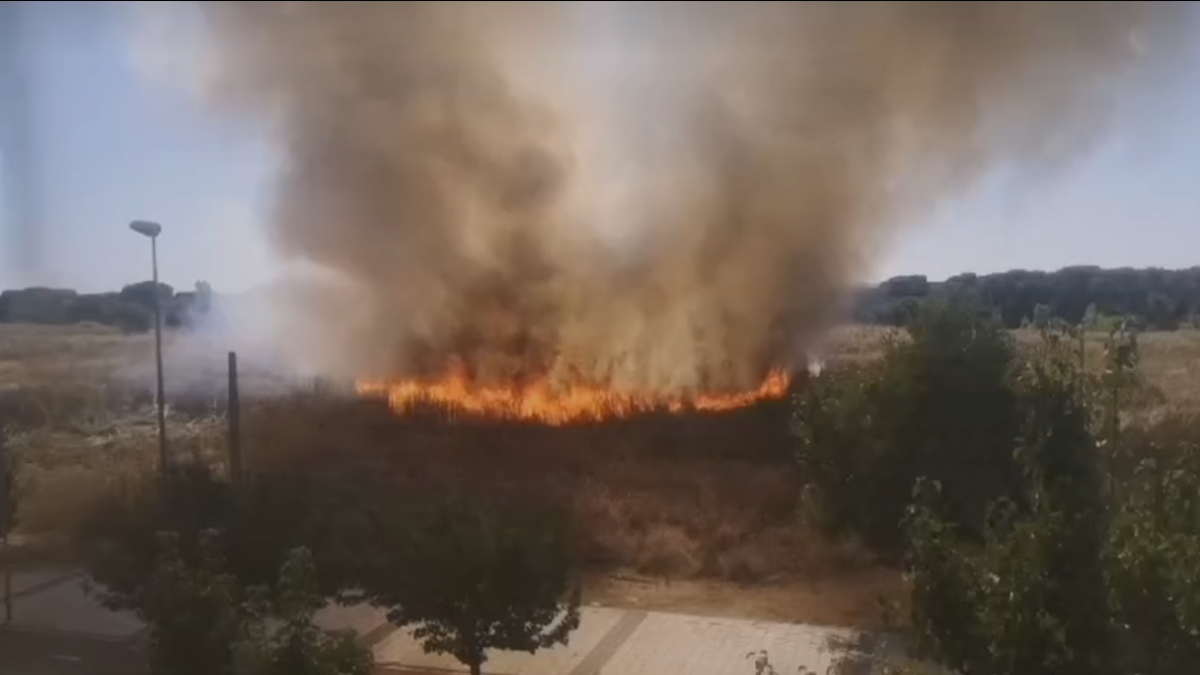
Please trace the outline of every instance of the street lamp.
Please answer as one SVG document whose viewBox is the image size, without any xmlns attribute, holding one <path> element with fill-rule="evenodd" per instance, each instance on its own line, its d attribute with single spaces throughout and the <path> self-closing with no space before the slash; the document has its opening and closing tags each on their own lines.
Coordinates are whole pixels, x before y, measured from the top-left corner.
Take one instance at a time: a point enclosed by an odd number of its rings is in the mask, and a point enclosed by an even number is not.
<svg viewBox="0 0 1200 675">
<path fill-rule="evenodd" d="M 156 401 L 159 441 L 160 471 L 165 477 L 169 469 L 165 420 L 165 404 L 162 347 L 162 330 L 161 305 L 157 263 L 157 237 L 161 234 L 162 226 L 156 222 L 137 220 L 129 224 L 130 229 L 150 239 L 151 245 L 153 295 L 154 299 L 156 375 L 157 380 Z"/>
</svg>

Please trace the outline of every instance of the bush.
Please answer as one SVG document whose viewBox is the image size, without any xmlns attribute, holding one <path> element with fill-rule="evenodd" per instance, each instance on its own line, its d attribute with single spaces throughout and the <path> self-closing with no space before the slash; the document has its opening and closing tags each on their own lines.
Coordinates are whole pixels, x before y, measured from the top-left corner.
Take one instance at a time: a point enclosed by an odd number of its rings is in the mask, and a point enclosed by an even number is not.
<svg viewBox="0 0 1200 675">
<path fill-rule="evenodd" d="M 276 626 L 270 628 L 265 620 L 257 624 L 250 650 L 253 664 L 248 670 L 256 675 L 371 675 L 374 664 L 371 650 L 359 645 L 352 633 L 330 634 L 315 626 L 314 616 L 327 602 L 318 590 L 316 569 L 312 553 L 307 548 L 297 548 L 290 552 L 280 571 L 279 580 L 271 601 L 272 612 L 260 615 L 278 619 Z"/>
<path fill-rule="evenodd" d="M 192 565 L 185 560 L 180 534 L 173 532 L 157 532 L 153 571 L 133 593 L 104 597 L 108 605 L 132 609 L 148 627 L 149 672 L 174 675 L 234 675 L 236 648 L 249 633 L 251 617 L 245 609 L 246 598 L 235 577 L 226 571 L 215 531 L 205 531 L 196 539 L 197 559 Z"/>
<path fill-rule="evenodd" d="M 918 495 L 924 498 L 911 510 L 908 525 L 910 548 L 909 568 L 913 581 L 913 624 L 922 653 L 965 673 L 1053 673 L 1086 675 L 1117 671 L 1110 652 L 1112 637 L 1107 615 L 1107 596 L 1102 558 L 1104 549 L 1106 508 L 1096 445 L 1089 431 L 1089 416 L 1068 360 L 1056 359 L 1030 365 L 1020 380 L 1027 411 L 1018 453 L 1026 472 L 1028 513 L 1021 513 L 1003 501 L 995 503 L 982 550 L 972 553 L 938 515 L 928 489 Z"/>
<path fill-rule="evenodd" d="M 1200 450 L 1189 445 L 1163 461 L 1144 460 L 1125 492 L 1123 503 L 1118 507 L 1110 534 L 1106 556 L 1114 623 L 1122 646 L 1121 671 L 1169 675 L 1192 673 L 1200 659 Z"/>
<path fill-rule="evenodd" d="M 1188 445 L 1160 455 L 1168 460 L 1145 460 L 1130 479 L 1109 474 L 1119 484 L 1108 490 L 1100 466 L 1104 458 L 1090 430 L 1092 418 L 1113 419 L 1116 414 L 1098 415 L 1088 409 L 1089 396 L 1070 358 L 1051 348 L 1027 366 L 1018 384 L 1025 415 L 1017 454 L 1025 470 L 1024 512 L 1001 500 L 994 505 L 982 546 L 970 541 L 938 514 L 937 483 L 921 482 L 907 521 L 908 567 L 912 582 L 911 623 L 916 653 L 964 673 L 989 675 L 1141 673 L 1147 675 L 1178 675 L 1193 672 L 1200 657 L 1200 453 Z"/>
<path fill-rule="evenodd" d="M 944 506 L 953 521 L 981 535 L 988 503 L 998 498 L 1017 494 L 1021 475 L 1011 453 L 1020 423 L 1017 398 L 1010 375 L 1017 351 L 1005 329 L 970 302 L 952 297 L 925 305 L 910 330 L 911 340 L 892 339 L 878 363 L 837 367 L 822 374 L 798 399 L 794 427 L 799 440 L 797 455 L 802 473 L 809 482 L 809 500 L 822 524 L 834 531 L 856 533 L 885 554 L 899 555 L 903 540 L 900 525 L 916 479 L 924 476 L 944 485 Z"/>
<path fill-rule="evenodd" d="M 98 504 L 76 534 L 93 581 L 107 588 L 114 599 L 135 594 L 154 569 L 158 531 L 179 532 L 184 560 L 193 564 L 200 552 L 195 546 L 199 533 L 209 529 L 220 530 L 229 545 L 227 568 L 244 585 L 271 584 L 291 548 L 304 545 L 316 559 L 322 593 L 333 596 L 344 587 L 353 586 L 360 569 L 361 550 L 375 537 L 374 524 L 370 521 L 368 505 L 358 487 L 320 479 L 304 480 L 288 476 L 260 476 L 236 486 L 225 481 L 205 464 L 189 462 L 181 464 L 164 485 L 155 475 L 127 484 Z"/>
<path fill-rule="evenodd" d="M 327 634 L 314 624 L 313 617 L 326 602 L 316 589 L 316 573 L 311 553 L 305 548 L 292 549 L 271 585 L 246 587 L 227 567 L 223 553 L 222 536 L 215 530 L 204 530 L 190 543 L 176 532 L 157 532 L 153 572 L 135 592 L 106 598 L 111 606 L 121 606 L 135 611 L 148 627 L 149 672 L 176 675 L 370 675 L 374 665 L 370 650 L 359 645 L 351 634 Z M 187 561 L 184 549 L 195 546 L 196 560 Z"/>
<path fill-rule="evenodd" d="M 423 512 L 402 511 L 395 527 L 385 534 L 375 560 L 375 573 L 366 580 L 366 592 L 372 604 L 388 608 L 388 620 L 399 626 L 417 626 L 414 634 L 427 652 L 451 654 L 478 675 L 491 649 L 530 652 L 564 643 L 579 623 L 580 586 L 572 579 L 562 518 L 557 513 L 471 498 L 452 497 Z"/>
</svg>

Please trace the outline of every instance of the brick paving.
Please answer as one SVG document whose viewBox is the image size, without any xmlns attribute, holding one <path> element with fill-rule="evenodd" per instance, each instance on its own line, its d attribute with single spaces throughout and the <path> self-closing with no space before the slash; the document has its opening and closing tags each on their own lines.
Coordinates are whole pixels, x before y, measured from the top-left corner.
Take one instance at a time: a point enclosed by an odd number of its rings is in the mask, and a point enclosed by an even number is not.
<svg viewBox="0 0 1200 675">
<path fill-rule="evenodd" d="M 589 607 L 584 609 L 580 626 L 566 645 L 534 654 L 501 652 L 491 654 L 484 671 L 492 675 L 753 675 L 754 655 L 765 649 L 777 673 L 796 673 L 801 666 L 822 674 L 832 659 L 827 647 L 832 641 L 852 639 L 853 631 L 815 626 L 681 615 L 632 609 Z M 107 611 L 84 592 L 82 577 L 64 569 L 19 573 L 14 584 L 14 627 L 22 630 L 112 640 L 132 640 L 142 628 L 135 616 Z M 371 645 L 383 670 L 418 672 L 462 672 L 466 670 L 451 657 L 426 654 L 407 630 L 396 630 L 387 624 L 382 610 L 361 606 L 328 608 L 317 616 L 322 628 L 352 630 Z"/>
</svg>

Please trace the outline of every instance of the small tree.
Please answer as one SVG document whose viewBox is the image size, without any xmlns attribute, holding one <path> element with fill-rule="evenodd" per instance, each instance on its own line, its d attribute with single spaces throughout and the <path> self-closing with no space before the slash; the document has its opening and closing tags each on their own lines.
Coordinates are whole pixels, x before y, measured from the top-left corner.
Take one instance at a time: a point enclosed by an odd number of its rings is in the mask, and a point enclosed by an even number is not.
<svg viewBox="0 0 1200 675">
<path fill-rule="evenodd" d="M 1014 495 L 1020 488 L 1020 469 L 1012 455 L 1013 443 L 1020 429 L 1017 402 L 1010 375 L 1017 353 L 1009 334 L 970 299 L 954 296 L 927 301 L 909 331 L 911 339 L 890 341 L 877 363 L 835 367 L 810 384 L 797 398 L 794 429 L 797 439 L 796 457 L 803 475 L 810 479 L 811 502 L 826 528 L 859 535 L 883 554 L 899 557 L 903 547 L 902 521 L 916 480 L 922 476 L 941 482 L 947 517 L 981 534 L 988 505 L 996 498 Z"/>
<path fill-rule="evenodd" d="M 1156 675 L 1182 675 L 1193 672 L 1200 661 L 1200 448 L 1191 445 L 1173 450 L 1163 461 L 1143 460 L 1123 493 L 1121 504 L 1115 515 L 1106 557 L 1116 629 L 1122 648 L 1122 672 Z"/>
<path fill-rule="evenodd" d="M 388 534 L 367 590 L 373 604 L 389 608 L 388 620 L 400 627 L 416 626 L 414 633 L 427 653 L 451 654 L 478 675 L 491 649 L 532 652 L 563 643 L 579 624 L 580 587 L 572 580 L 560 519 L 546 518 L 546 514 L 452 499 Z"/>
<path fill-rule="evenodd" d="M 314 616 L 327 602 L 317 589 L 316 570 L 312 554 L 307 548 L 296 548 L 291 551 L 281 570 L 273 604 L 273 614 L 279 621 L 279 627 L 273 631 L 265 630 L 265 622 L 259 624 L 256 656 L 258 665 L 251 670 L 257 675 L 370 675 L 374 665 L 372 652 L 359 644 L 352 633 L 330 634 L 315 626 Z"/>
<path fill-rule="evenodd" d="M 234 675 L 237 647 L 249 632 L 250 617 L 244 609 L 244 601 L 235 578 L 225 571 L 216 531 L 202 532 L 199 544 L 200 558 L 197 565 L 191 566 L 185 562 L 179 534 L 172 532 L 159 533 L 156 566 L 147 583 L 130 599 L 137 614 L 149 627 L 149 664 L 151 672 L 174 675 Z"/>
<path fill-rule="evenodd" d="M 963 673 L 1085 675 L 1119 672 L 1114 656 L 1103 556 L 1106 546 L 1106 504 L 1098 469 L 1097 447 L 1090 433 L 1088 416 L 1069 356 L 1031 364 L 1022 377 L 1020 389 L 1025 419 L 1018 454 L 1027 471 L 1027 512 L 1000 501 L 992 512 L 982 550 L 962 546 L 953 529 L 940 519 L 929 503 L 936 497 L 924 491 L 908 518 L 909 564 L 913 579 L 912 618 L 920 653 Z"/>
</svg>

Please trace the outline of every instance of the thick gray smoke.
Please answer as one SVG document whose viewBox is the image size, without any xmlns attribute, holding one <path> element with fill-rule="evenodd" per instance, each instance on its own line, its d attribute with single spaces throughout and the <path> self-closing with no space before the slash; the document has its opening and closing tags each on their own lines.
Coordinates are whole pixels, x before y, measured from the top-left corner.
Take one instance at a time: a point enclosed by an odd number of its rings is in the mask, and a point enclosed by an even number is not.
<svg viewBox="0 0 1200 675">
<path fill-rule="evenodd" d="M 340 2 L 208 2 L 206 8 L 219 64 L 212 99 L 226 109 L 267 119 L 285 153 L 272 231 L 281 250 L 326 270 L 337 282 L 296 297 L 310 321 L 296 329 L 296 341 L 327 366 L 378 375 L 432 374 L 462 363 L 483 380 L 515 380 L 541 374 L 647 388 L 707 389 L 753 387 L 773 365 L 784 365 L 824 332 L 844 307 L 848 291 L 904 224 L 1003 163 L 1034 170 L 1057 166 L 1089 146 L 1138 75 L 1162 72 L 1183 42 L 1187 2 L 698 2 L 680 3 Z"/>
</svg>

